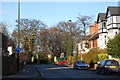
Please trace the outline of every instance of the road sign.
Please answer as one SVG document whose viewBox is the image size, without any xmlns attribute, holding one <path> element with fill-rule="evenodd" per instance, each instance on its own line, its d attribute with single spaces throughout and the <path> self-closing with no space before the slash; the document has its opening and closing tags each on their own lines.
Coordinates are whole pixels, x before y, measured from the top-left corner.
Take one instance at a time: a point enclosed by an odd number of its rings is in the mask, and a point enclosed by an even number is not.
<svg viewBox="0 0 120 80">
<path fill-rule="evenodd" d="M 16 50 L 16 52 L 20 52 L 21 50 L 21 48 L 17 47 Z"/>
</svg>

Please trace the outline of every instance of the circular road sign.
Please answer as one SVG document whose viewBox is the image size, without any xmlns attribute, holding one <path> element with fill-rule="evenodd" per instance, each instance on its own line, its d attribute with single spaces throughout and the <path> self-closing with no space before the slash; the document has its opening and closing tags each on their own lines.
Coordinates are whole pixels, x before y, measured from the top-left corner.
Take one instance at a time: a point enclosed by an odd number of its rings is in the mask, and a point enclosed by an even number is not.
<svg viewBox="0 0 120 80">
<path fill-rule="evenodd" d="M 16 52 L 20 52 L 21 50 L 21 48 L 17 47 L 16 50 Z"/>
</svg>

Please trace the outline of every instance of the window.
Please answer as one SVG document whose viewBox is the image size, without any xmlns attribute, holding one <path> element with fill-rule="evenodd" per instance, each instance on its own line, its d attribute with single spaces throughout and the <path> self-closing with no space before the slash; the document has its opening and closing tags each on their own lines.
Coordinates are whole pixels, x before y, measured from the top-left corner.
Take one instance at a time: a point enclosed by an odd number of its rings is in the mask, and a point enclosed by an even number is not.
<svg viewBox="0 0 120 80">
<path fill-rule="evenodd" d="M 77 61 L 77 65 L 78 64 L 86 63 L 84 61 Z"/>
<path fill-rule="evenodd" d="M 120 23 L 120 16 L 116 16 L 116 22 L 119 23 Z"/>
<path fill-rule="evenodd" d="M 118 65 L 118 62 L 116 61 L 107 61 L 106 64 L 109 65 Z"/>
<path fill-rule="evenodd" d="M 83 49 L 82 44 L 81 45 L 81 49 Z"/>
<path fill-rule="evenodd" d="M 105 45 L 107 43 L 105 38 Z"/>
<path fill-rule="evenodd" d="M 100 64 L 101 65 L 105 62 L 103 61 L 101 61 Z"/>
<path fill-rule="evenodd" d="M 103 23 L 103 28 L 106 28 L 106 22 Z"/>
<path fill-rule="evenodd" d="M 120 28 L 120 24 L 116 24 L 116 26 L 119 30 Z"/>
<path fill-rule="evenodd" d="M 88 49 L 89 45 L 86 41 L 85 46 L 86 49 L 87 47 Z"/>
<path fill-rule="evenodd" d="M 106 39 L 106 34 L 105 37 Z"/>
</svg>

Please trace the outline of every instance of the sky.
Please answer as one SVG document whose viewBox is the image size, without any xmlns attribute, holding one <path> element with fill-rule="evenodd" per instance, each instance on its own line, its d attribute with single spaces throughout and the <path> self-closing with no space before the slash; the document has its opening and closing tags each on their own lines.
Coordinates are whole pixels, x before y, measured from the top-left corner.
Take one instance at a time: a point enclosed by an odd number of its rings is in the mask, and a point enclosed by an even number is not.
<svg viewBox="0 0 120 80">
<path fill-rule="evenodd" d="M 79 14 L 90 16 L 93 16 L 93 22 L 97 20 L 98 13 L 105 13 L 108 6 L 118 6 L 118 2 L 21 2 L 20 18 L 35 19 L 40 20 L 50 27 L 54 26 L 55 25 L 59 22 L 61 21 L 65 21 L 72 20 L 73 22 L 77 20 L 78 13 Z M 0 2 L 0 15 L 2 15 L 2 19 L 0 19 L 0 21 L 4 22 L 8 25 L 8 29 L 11 33 L 13 31 L 16 26 L 14 25 L 18 24 L 14 21 L 17 19 L 18 13 L 17 14 L 18 3 L 16 2 Z"/>
</svg>

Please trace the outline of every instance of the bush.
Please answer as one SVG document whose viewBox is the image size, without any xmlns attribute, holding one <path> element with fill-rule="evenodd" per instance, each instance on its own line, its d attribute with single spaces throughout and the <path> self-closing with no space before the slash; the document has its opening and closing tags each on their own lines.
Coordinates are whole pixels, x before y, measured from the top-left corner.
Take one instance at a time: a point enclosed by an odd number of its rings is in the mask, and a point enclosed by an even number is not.
<svg viewBox="0 0 120 80">
<path fill-rule="evenodd" d="M 87 61 L 85 62 L 89 64 L 92 63 L 97 63 L 99 60 L 99 59 L 100 58 L 100 60 L 103 59 L 105 58 L 102 57 L 97 58 L 99 57 L 98 56 L 98 54 L 103 54 L 107 55 L 108 53 L 103 49 L 95 48 L 97 49 L 92 49 L 87 53 L 82 54 L 82 57 L 84 61 Z"/>
<path fill-rule="evenodd" d="M 99 61 L 106 59 L 108 59 L 108 54 L 98 54 L 98 57 Z"/>
<path fill-rule="evenodd" d="M 94 54 L 93 57 L 93 63 L 97 63 L 98 61 L 98 54 Z"/>
</svg>

